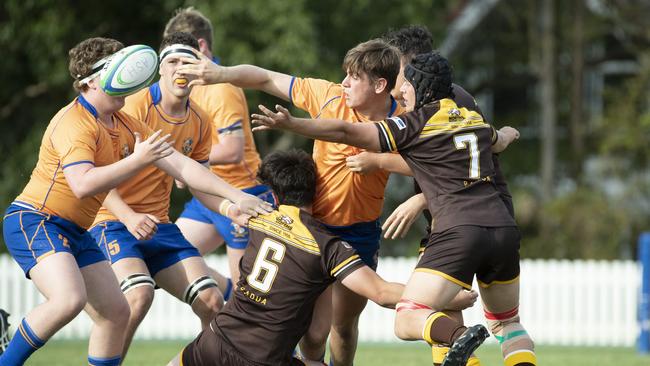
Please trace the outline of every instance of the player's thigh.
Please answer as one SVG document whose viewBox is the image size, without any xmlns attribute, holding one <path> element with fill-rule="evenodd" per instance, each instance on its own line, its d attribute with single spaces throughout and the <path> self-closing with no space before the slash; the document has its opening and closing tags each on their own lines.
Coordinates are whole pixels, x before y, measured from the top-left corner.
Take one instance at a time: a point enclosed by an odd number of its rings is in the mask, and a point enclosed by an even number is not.
<svg viewBox="0 0 650 366">
<path fill-rule="evenodd" d="M 332 285 L 332 326 L 343 325 L 357 320 L 367 303 L 368 299 L 355 293 L 344 286 L 338 281 Z"/>
<path fill-rule="evenodd" d="M 119 316 L 126 317 L 128 320 L 129 307 L 125 297 L 120 289 L 117 278 L 107 261 L 102 261 L 84 267 L 80 270 L 85 282 L 88 299 L 86 310 L 92 318 L 101 317 L 105 319 L 114 319 Z"/>
<path fill-rule="evenodd" d="M 520 284 L 518 278 L 513 282 L 505 284 L 492 284 L 487 287 L 480 287 L 479 289 L 482 301 L 485 309 L 492 313 L 500 313 L 512 310 L 519 305 L 519 292 Z"/>
<path fill-rule="evenodd" d="M 59 252 L 51 255 L 38 262 L 29 272 L 31 278 L 33 282 L 46 299 L 51 299 L 55 297 L 80 298 L 85 302 L 87 295 L 83 277 L 76 261 L 72 254 L 65 252 Z"/>
<path fill-rule="evenodd" d="M 406 285 L 402 298 L 429 306 L 433 309 L 439 311 L 445 309 L 447 304 L 455 297 L 462 288 L 460 285 L 437 274 L 425 272 L 415 271 L 411 275 Z"/>
<path fill-rule="evenodd" d="M 209 276 L 209 269 L 203 258 L 199 256 L 192 256 L 184 259 L 168 267 L 157 272 L 154 278 L 157 284 L 174 296 L 183 301 L 184 293 L 188 286 L 196 280 L 205 276 Z"/>
<path fill-rule="evenodd" d="M 185 238 L 194 246 L 198 249 L 202 256 L 213 251 L 224 243 L 223 239 L 215 228 L 213 224 L 198 221 L 187 218 L 180 217 L 175 223 L 178 227 Z"/>
<path fill-rule="evenodd" d="M 229 266 L 234 283 L 236 283 L 238 279 L 235 279 L 234 277 L 239 277 L 239 264 L 245 252 L 245 248 L 241 249 L 227 246 L 227 253 Z"/>
</svg>

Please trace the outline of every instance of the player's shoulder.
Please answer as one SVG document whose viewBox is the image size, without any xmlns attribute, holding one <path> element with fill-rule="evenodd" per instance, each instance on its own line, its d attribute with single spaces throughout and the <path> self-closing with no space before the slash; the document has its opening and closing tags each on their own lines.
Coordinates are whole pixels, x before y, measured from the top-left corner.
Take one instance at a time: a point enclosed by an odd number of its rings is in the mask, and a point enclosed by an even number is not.
<svg viewBox="0 0 650 366">
<path fill-rule="evenodd" d="M 87 130 L 87 129 L 94 130 L 98 129 L 95 120 L 95 116 L 93 115 L 94 107 L 84 100 L 82 97 L 78 97 L 67 105 L 58 111 L 51 120 L 50 125 L 51 129 L 57 129 L 61 128 L 68 132 L 72 131 Z"/>
<path fill-rule="evenodd" d="M 282 205 L 269 214 L 259 216 L 250 220 L 249 225 L 250 228 L 278 238 L 298 248 L 309 252 L 313 254 L 320 254 L 320 247 L 331 238 L 331 234 L 329 234 L 323 225 L 310 214 L 296 206 Z"/>
</svg>

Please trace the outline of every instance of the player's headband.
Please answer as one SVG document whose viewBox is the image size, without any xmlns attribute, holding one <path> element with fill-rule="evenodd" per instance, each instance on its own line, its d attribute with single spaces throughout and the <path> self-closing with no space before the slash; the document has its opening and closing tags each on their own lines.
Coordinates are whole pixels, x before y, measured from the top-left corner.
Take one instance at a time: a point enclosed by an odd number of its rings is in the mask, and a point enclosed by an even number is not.
<svg viewBox="0 0 650 366">
<path fill-rule="evenodd" d="M 174 56 L 175 57 L 188 57 L 196 59 L 199 59 L 195 52 L 193 48 L 189 46 L 181 44 L 173 44 L 163 49 L 160 53 L 160 64 L 168 57 Z"/>
<path fill-rule="evenodd" d="M 90 74 L 79 81 L 79 85 L 81 85 L 88 84 L 92 79 L 96 78 L 104 67 L 110 60 L 113 55 L 112 54 L 110 55 L 105 57 L 101 59 L 94 64 L 93 65 Z M 81 77 L 81 75 L 77 75 L 77 78 Z"/>
</svg>

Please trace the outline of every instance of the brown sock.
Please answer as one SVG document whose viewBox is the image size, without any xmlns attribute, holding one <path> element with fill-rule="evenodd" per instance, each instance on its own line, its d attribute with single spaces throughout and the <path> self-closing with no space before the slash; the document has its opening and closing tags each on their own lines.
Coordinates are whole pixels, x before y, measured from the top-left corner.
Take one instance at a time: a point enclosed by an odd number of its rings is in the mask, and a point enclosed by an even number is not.
<svg viewBox="0 0 650 366">
<path fill-rule="evenodd" d="M 425 329 L 424 336 L 426 341 L 430 343 L 440 343 L 448 345 L 451 345 L 467 328 L 460 323 L 452 319 L 442 312 L 438 312 L 430 314 L 425 323 Z"/>
</svg>

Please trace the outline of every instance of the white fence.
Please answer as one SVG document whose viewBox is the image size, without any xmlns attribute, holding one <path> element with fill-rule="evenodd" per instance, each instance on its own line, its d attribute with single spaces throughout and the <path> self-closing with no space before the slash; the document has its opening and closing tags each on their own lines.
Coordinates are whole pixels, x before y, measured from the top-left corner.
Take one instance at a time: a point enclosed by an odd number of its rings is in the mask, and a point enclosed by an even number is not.
<svg viewBox="0 0 650 366">
<path fill-rule="evenodd" d="M 520 313 L 523 323 L 537 344 L 613 346 L 633 346 L 639 333 L 637 322 L 637 306 L 641 276 L 639 263 L 631 261 L 576 261 L 554 260 L 522 260 Z M 152 308 L 135 336 L 139 339 L 192 339 L 200 328 L 199 322 L 189 307 L 158 289 Z M 7 255 L 0 255 L 0 307 L 12 313 L 10 321 L 14 327 L 26 313 L 43 299 L 32 284 L 26 279 L 17 264 Z M 370 303 L 360 319 L 360 342 L 395 342 L 399 340 L 393 335 L 394 312 Z M 388 280 L 406 282 L 415 263 L 415 258 L 381 258 L 378 273 Z M 74 339 L 87 337 L 90 327 L 89 317 L 83 313 L 56 335 L 57 339 Z M 466 323 L 484 323 L 480 304 L 465 312 Z M 207 261 L 211 267 L 226 271 L 227 267 L 226 257 L 210 256 Z"/>
</svg>

